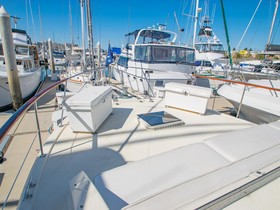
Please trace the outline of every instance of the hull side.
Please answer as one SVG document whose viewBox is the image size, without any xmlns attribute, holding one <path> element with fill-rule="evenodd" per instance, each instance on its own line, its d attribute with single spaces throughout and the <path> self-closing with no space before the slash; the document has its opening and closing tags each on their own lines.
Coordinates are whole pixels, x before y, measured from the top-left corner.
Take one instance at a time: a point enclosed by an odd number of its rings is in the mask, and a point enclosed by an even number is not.
<svg viewBox="0 0 280 210">
<path fill-rule="evenodd" d="M 21 88 L 22 96 L 23 99 L 27 98 L 35 92 L 39 85 L 41 81 L 41 68 L 38 68 L 37 70 L 33 72 L 29 72 L 24 74 L 19 74 L 20 88 Z M 11 96 L 10 93 L 8 81 L 7 77 L 3 76 L 5 77 L 0 77 L 0 97 L 1 99 L 0 104 L 0 108 L 3 108 L 9 106 L 12 102 Z"/>
</svg>

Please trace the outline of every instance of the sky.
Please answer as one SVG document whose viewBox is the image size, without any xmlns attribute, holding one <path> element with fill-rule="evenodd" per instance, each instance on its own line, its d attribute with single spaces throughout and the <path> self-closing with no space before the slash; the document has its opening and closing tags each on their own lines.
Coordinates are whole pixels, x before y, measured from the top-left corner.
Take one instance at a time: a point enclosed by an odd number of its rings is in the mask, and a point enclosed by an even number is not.
<svg viewBox="0 0 280 210">
<path fill-rule="evenodd" d="M 94 43 L 100 42 L 103 49 L 107 49 L 109 40 L 112 47 L 120 47 L 126 44 L 125 34 L 138 29 L 156 26 L 160 23 L 167 25 L 167 29 L 178 33 L 178 42 L 186 44 L 191 44 L 193 35 L 193 0 L 118 0 L 91 0 L 91 7 L 93 26 Z M 39 42 L 48 40 L 49 38 L 56 42 L 63 43 L 71 43 L 71 37 L 74 37 L 75 44 L 81 45 L 81 13 L 79 0 L 0 0 L 0 5 L 4 7 L 9 14 L 20 18 L 17 24 L 17 28 L 26 30 L 34 42 Z M 260 0 L 223 0 L 228 31 L 231 49 L 236 48 L 247 26 L 255 11 Z M 268 37 L 276 0 L 262 0 L 259 8 L 249 28 L 240 45 L 239 49 L 246 48 L 256 50 L 264 50 Z M 226 50 L 227 48 L 226 34 L 225 32 L 220 0 L 200 0 L 199 8 L 208 8 L 208 13 L 213 21 L 212 26 L 213 30 L 217 36 L 222 42 Z M 280 17 L 279 13 L 275 23 L 274 34 L 272 38 L 272 43 L 280 44 Z M 179 32 L 179 28 L 185 28 L 184 32 Z M 174 13 L 176 14 L 178 23 L 177 25 Z M 69 1 L 71 6 L 71 16 L 70 13 Z M 205 10 L 198 15 L 201 17 Z M 72 24 L 70 24 L 70 16 L 72 19 Z"/>
</svg>

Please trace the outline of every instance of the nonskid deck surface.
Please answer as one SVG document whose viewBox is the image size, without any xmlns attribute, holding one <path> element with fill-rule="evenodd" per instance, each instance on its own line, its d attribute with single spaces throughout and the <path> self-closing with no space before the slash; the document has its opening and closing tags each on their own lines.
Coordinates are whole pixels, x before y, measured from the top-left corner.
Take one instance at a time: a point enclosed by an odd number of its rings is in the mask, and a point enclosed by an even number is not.
<svg viewBox="0 0 280 210">
<path fill-rule="evenodd" d="M 70 196 L 69 181 L 83 170 L 91 181 L 103 172 L 120 166 L 147 158 L 184 146 L 194 143 L 201 142 L 206 139 L 223 133 L 254 126 L 254 124 L 208 109 L 205 115 L 201 115 L 173 108 L 165 107 L 163 99 L 155 99 L 157 100 L 129 98 L 131 99 L 119 99 L 113 102 L 113 112 L 98 129 L 94 134 L 86 133 L 72 132 L 71 128 L 66 117 L 63 127 L 58 127 L 50 137 L 44 146 L 44 151 L 50 151 L 50 154 L 40 160 L 35 165 L 31 176 L 35 183 L 40 181 L 34 192 L 36 195 L 35 207 L 57 209 L 66 208 L 65 204 L 60 201 L 66 199 Z M 137 115 L 150 112 L 156 112 L 159 111 L 165 111 L 182 120 L 185 124 L 172 127 L 157 129 L 149 129 L 139 122 Z M 34 201 L 31 199 L 21 203 L 24 205 Z M 53 142 L 57 143 L 52 147 Z"/>
<path fill-rule="evenodd" d="M 20 198 L 21 193 L 29 173 L 34 161 L 38 155 L 40 150 L 35 116 L 33 106 L 17 124 L 12 128 L 8 134 L 10 141 L 4 156 L 4 162 L 0 166 L 0 172 L 2 176 L 0 186 L 0 206 L 2 206 L 10 189 L 14 182 L 15 178 L 20 170 L 19 175 L 12 192 L 7 202 L 5 209 L 16 209 L 18 203 Z M 38 115 L 40 123 L 42 139 L 45 140 L 49 137 L 49 129 L 51 125 L 51 114 L 56 108 L 55 95 L 55 91 L 52 91 L 40 99 L 38 102 Z M 9 114 L 1 114 L 0 118 L 0 122 L 1 126 L 7 121 L 10 116 Z M 41 89 L 43 89 L 49 86 L 55 82 L 47 78 L 43 85 Z M 24 164 L 22 168 L 23 162 Z"/>
</svg>

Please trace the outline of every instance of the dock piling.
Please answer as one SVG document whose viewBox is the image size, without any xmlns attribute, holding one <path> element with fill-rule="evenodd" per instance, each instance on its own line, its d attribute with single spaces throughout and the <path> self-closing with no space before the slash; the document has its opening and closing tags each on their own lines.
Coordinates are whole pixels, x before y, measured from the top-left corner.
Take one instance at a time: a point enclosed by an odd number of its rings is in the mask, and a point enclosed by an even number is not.
<svg viewBox="0 0 280 210">
<path fill-rule="evenodd" d="M 17 67 L 15 53 L 15 48 L 14 46 L 12 32 L 10 20 L 10 16 L 6 11 L 3 6 L 0 9 L 0 31 L 2 40 L 3 52 L 4 52 L 5 64 L 10 92 L 10 96 L 11 94 L 13 108 L 16 110 L 20 108 L 23 103 L 22 95 L 20 85 Z"/>
<path fill-rule="evenodd" d="M 53 81 L 57 80 L 55 72 L 55 68 L 53 56 L 53 48 L 51 39 L 49 37 L 48 42 L 49 53 L 50 61 L 51 76 L 51 80 Z"/>
</svg>

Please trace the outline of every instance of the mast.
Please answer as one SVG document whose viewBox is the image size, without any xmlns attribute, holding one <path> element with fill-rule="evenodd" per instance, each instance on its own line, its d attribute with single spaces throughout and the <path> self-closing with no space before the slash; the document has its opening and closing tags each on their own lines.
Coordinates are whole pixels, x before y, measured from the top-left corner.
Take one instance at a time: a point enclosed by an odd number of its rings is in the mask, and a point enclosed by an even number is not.
<svg viewBox="0 0 280 210">
<path fill-rule="evenodd" d="M 232 57 L 231 53 L 230 42 L 228 32 L 226 20 L 225 13 L 224 9 L 223 0 L 220 0 L 222 11 L 224 26 L 226 34 L 226 37 L 228 49 L 229 56 L 231 69 L 232 69 Z"/>
<path fill-rule="evenodd" d="M 271 40 L 272 32 L 274 27 L 276 16 L 278 10 L 279 2 L 280 0 L 276 0 L 276 4 L 273 18 L 271 26 L 269 35 L 268 39 L 267 46 L 270 44 Z"/>
<path fill-rule="evenodd" d="M 69 15 L 70 27 L 71 41 L 71 50 L 73 48 L 74 44 L 73 30 L 72 17 L 72 13 L 71 4 L 70 0 L 69 1 Z"/>
<path fill-rule="evenodd" d="M 82 35 L 82 46 L 83 50 L 82 63 L 83 67 L 87 66 L 86 65 L 86 55 L 85 42 L 84 37 L 85 39 L 84 30 L 84 0 L 80 0 L 81 12 L 81 19 Z"/>
<path fill-rule="evenodd" d="M 194 27 L 193 42 L 193 46 L 195 49 L 196 35 L 197 26 L 198 18 L 198 8 L 199 0 L 196 0 L 195 11 L 195 18 Z"/>
<path fill-rule="evenodd" d="M 89 58 L 90 64 L 91 69 L 94 69 L 95 68 L 94 61 L 94 50 L 93 45 L 94 47 L 93 40 L 93 35 L 92 22 L 92 18 L 90 4 L 90 0 L 86 0 L 87 17 L 87 22 L 88 36 L 88 40 L 89 54 L 90 60 Z"/>
</svg>

